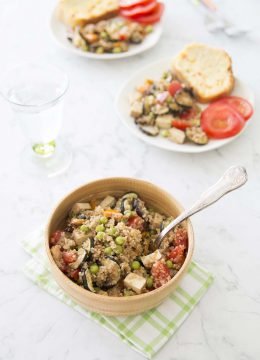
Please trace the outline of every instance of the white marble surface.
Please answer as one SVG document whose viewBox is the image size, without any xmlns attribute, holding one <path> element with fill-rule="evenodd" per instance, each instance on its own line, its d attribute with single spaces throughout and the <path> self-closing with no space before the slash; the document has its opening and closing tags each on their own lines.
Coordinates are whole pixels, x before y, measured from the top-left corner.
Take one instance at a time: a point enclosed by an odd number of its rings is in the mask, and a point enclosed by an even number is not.
<svg viewBox="0 0 260 360">
<path fill-rule="evenodd" d="M 260 208 L 260 153 L 258 108 L 250 128 L 237 141 L 219 150 L 199 155 L 186 155 L 167 152 L 147 146 L 129 134 L 116 117 L 113 102 L 115 95 L 123 81 L 137 69 L 154 60 L 171 56 L 187 42 L 198 40 L 225 47 L 233 57 L 235 72 L 240 74 L 256 92 L 257 106 L 260 102 L 259 43 L 247 38 L 231 39 L 221 34 L 211 34 L 206 31 L 201 16 L 188 0 L 167 0 L 164 36 L 156 48 L 145 54 L 131 59 L 114 62 L 96 62 L 76 57 L 59 49 L 52 41 L 48 29 L 48 19 L 54 4 L 54 0 L 0 0 L 0 42 L 1 46 L 0 67 L 2 73 L 8 65 L 35 58 L 44 58 L 59 65 L 68 72 L 71 82 L 65 108 L 63 134 L 74 149 L 74 162 L 69 172 L 52 180 L 31 178 L 20 171 L 19 164 L 19 155 L 25 143 L 19 128 L 12 120 L 11 113 L 6 103 L 0 99 L 1 124 L 0 159 L 1 202 L 0 311 L 0 360 L 88 359 L 93 360 L 117 359 L 138 360 L 142 358 L 102 328 L 85 319 L 39 289 L 24 277 L 21 270 L 28 257 L 19 246 L 19 239 L 32 229 L 43 223 L 56 201 L 74 187 L 95 178 L 116 175 L 131 176 L 147 179 L 170 191 L 187 207 L 203 189 L 213 183 L 226 168 L 233 164 L 242 164 L 247 167 L 249 175 L 248 185 L 193 219 L 196 237 L 195 259 L 215 274 L 214 284 L 202 301 L 182 327 L 157 356 L 158 359 L 185 360 L 195 359 L 204 360 L 260 360 L 260 254 L 259 228 Z M 252 27 L 254 36 L 260 33 L 259 21 L 260 5 L 258 0 L 239 1 L 221 1 L 237 21 Z"/>
</svg>

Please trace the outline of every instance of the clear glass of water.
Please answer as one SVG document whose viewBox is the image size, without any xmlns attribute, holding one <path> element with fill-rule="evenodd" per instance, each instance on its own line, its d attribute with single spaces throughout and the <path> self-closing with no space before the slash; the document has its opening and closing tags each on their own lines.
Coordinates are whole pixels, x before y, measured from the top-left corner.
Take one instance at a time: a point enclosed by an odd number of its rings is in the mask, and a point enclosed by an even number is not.
<svg viewBox="0 0 260 360">
<path fill-rule="evenodd" d="M 8 70 L 2 78 L 1 91 L 4 98 L 8 101 L 12 108 L 15 120 L 19 123 L 21 128 L 29 143 L 22 154 L 22 164 L 26 171 L 35 175 L 46 175 L 50 177 L 57 175 L 64 171 L 70 166 L 72 159 L 72 155 L 68 146 L 58 138 L 62 125 L 62 113 L 64 98 L 68 88 L 69 83 L 67 75 L 61 70 L 55 66 L 49 64 L 33 63 L 15 67 Z"/>
</svg>

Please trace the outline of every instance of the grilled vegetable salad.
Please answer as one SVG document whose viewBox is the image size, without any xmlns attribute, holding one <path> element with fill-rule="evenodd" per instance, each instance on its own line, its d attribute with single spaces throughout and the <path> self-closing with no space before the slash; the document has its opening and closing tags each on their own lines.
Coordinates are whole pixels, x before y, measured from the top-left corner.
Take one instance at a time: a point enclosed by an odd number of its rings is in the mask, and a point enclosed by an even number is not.
<svg viewBox="0 0 260 360">
<path fill-rule="evenodd" d="M 128 51 L 129 45 L 142 43 L 146 36 L 153 31 L 153 27 L 150 25 L 142 25 L 136 22 L 118 18 L 114 18 L 107 20 L 103 20 L 95 24 L 89 24 L 83 27 L 77 27 L 68 33 L 68 39 L 78 48 L 82 50 L 97 54 L 110 53 L 120 53 Z"/>
<path fill-rule="evenodd" d="M 87 290 L 98 294 L 110 296 L 130 296 L 148 292 L 165 284 L 179 271 L 185 259 L 188 245 L 188 238 L 186 229 L 181 225 L 175 228 L 166 238 L 163 242 L 160 249 L 155 251 L 152 246 L 156 237 L 172 219 L 148 207 L 139 197 L 136 193 L 127 193 L 119 198 L 108 196 L 100 201 L 91 201 L 91 203 L 76 203 L 71 210 L 64 228 L 53 233 L 50 239 L 50 247 L 52 255 L 58 267 L 73 281 Z"/>
<path fill-rule="evenodd" d="M 204 145 L 208 143 L 208 137 L 201 127 L 200 120 L 201 110 L 196 101 L 190 89 L 179 82 L 171 71 L 166 71 L 159 81 L 150 80 L 146 80 L 144 84 L 138 87 L 134 99 L 131 104 L 131 115 L 141 131 L 150 136 L 162 136 L 178 144 L 182 144 L 185 142 L 191 142 L 200 145 Z"/>
</svg>

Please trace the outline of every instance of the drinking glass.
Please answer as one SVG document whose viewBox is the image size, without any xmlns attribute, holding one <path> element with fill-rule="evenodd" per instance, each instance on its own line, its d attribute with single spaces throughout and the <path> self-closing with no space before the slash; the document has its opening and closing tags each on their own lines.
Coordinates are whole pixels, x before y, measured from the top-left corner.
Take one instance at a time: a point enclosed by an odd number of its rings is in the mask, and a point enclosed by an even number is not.
<svg viewBox="0 0 260 360">
<path fill-rule="evenodd" d="M 38 175 L 44 175 L 51 177 L 59 174 L 64 171 L 70 166 L 72 159 L 72 154 L 69 147 L 63 142 L 58 137 L 62 124 L 62 113 L 64 98 L 68 88 L 69 83 L 67 75 L 63 71 L 57 67 L 49 64 L 37 63 L 33 63 L 18 66 L 7 71 L 1 80 L 1 91 L 3 96 L 8 102 L 12 108 L 15 120 L 20 124 L 21 128 L 29 143 L 22 153 L 21 157 L 23 168 L 31 174 Z"/>
</svg>

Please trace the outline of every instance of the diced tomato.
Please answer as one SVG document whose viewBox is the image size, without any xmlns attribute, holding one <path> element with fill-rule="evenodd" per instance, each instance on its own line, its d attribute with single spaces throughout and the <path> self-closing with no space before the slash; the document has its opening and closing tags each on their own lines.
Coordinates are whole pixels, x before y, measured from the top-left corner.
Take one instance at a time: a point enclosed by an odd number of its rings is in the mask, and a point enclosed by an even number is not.
<svg viewBox="0 0 260 360">
<path fill-rule="evenodd" d="M 62 253 L 62 257 L 65 263 L 68 264 L 75 262 L 77 258 L 77 254 L 71 251 L 67 251 Z"/>
<path fill-rule="evenodd" d="M 150 0 L 149 2 L 141 4 L 138 4 L 134 6 L 126 8 L 127 9 L 122 9 L 120 13 L 121 13 L 121 15 L 125 17 L 129 17 L 146 14 L 152 12 L 155 8 L 157 4 L 157 0 Z"/>
<path fill-rule="evenodd" d="M 226 96 L 228 97 L 224 97 L 219 100 L 218 100 L 213 104 L 220 103 L 224 103 L 230 106 L 235 110 L 246 120 L 247 120 L 252 116 L 253 112 L 253 108 L 251 104 L 246 100 L 240 97 L 234 96 Z"/>
<path fill-rule="evenodd" d="M 150 0 L 120 0 L 119 3 L 120 8 L 122 9 L 126 9 L 134 7 L 134 6 L 145 5 L 149 4 L 152 1 Z"/>
<path fill-rule="evenodd" d="M 171 82 L 168 88 L 168 90 L 170 94 L 172 97 L 175 96 L 176 92 L 180 90 L 182 87 L 181 83 L 175 80 Z"/>
<path fill-rule="evenodd" d="M 56 245 L 60 239 L 62 234 L 62 231 L 58 230 L 54 232 L 51 236 L 50 241 L 50 245 Z"/>
<path fill-rule="evenodd" d="M 119 34 L 119 38 L 121 41 L 125 41 L 127 38 L 127 36 L 126 35 L 122 33 L 123 34 Z"/>
<path fill-rule="evenodd" d="M 166 265 L 166 264 L 160 261 L 158 261 L 154 263 L 151 270 L 151 275 L 153 276 L 153 280 L 154 280 L 153 284 L 155 288 L 158 288 L 165 284 L 171 279 L 170 272 L 169 268 Z"/>
<path fill-rule="evenodd" d="M 176 264 L 181 264 L 183 263 L 185 258 L 184 256 L 184 252 L 185 248 L 184 245 L 179 245 L 172 248 L 171 248 L 167 254 L 167 258 L 171 260 Z"/>
<path fill-rule="evenodd" d="M 195 108 L 192 108 L 184 112 L 180 115 L 180 118 L 183 120 L 188 120 L 193 119 L 197 116 L 197 112 Z"/>
<path fill-rule="evenodd" d="M 211 104 L 202 112 L 201 117 L 201 126 L 202 128 L 210 138 L 221 139 L 226 138 L 237 135 L 241 131 L 245 124 L 244 118 L 233 108 L 227 104 L 219 102 L 216 102 Z"/>
<path fill-rule="evenodd" d="M 163 14 L 164 10 L 165 7 L 163 3 L 157 2 L 157 3 L 154 9 L 150 12 L 146 14 L 138 15 L 130 17 L 133 21 L 139 22 L 139 23 L 148 25 L 149 24 L 153 24 L 160 21 L 161 18 Z"/>
<path fill-rule="evenodd" d="M 192 122 L 191 124 L 190 120 L 185 120 L 177 119 L 177 118 L 172 120 L 172 126 L 181 130 L 185 130 L 187 128 L 192 126 Z"/>
<path fill-rule="evenodd" d="M 128 220 L 126 224 L 126 225 L 138 230 L 142 231 L 144 227 L 144 221 L 141 217 L 137 215 L 138 216 L 131 216 Z"/>
<path fill-rule="evenodd" d="M 175 231 L 174 234 L 175 238 L 175 242 L 174 240 L 176 246 L 180 245 L 184 246 L 184 249 L 186 249 L 188 245 L 188 236 L 187 231 L 186 229 L 182 227 L 178 227 Z"/>
<path fill-rule="evenodd" d="M 74 281 L 78 281 L 79 277 L 79 269 L 77 269 L 70 272 L 70 278 L 74 280 Z"/>
</svg>

